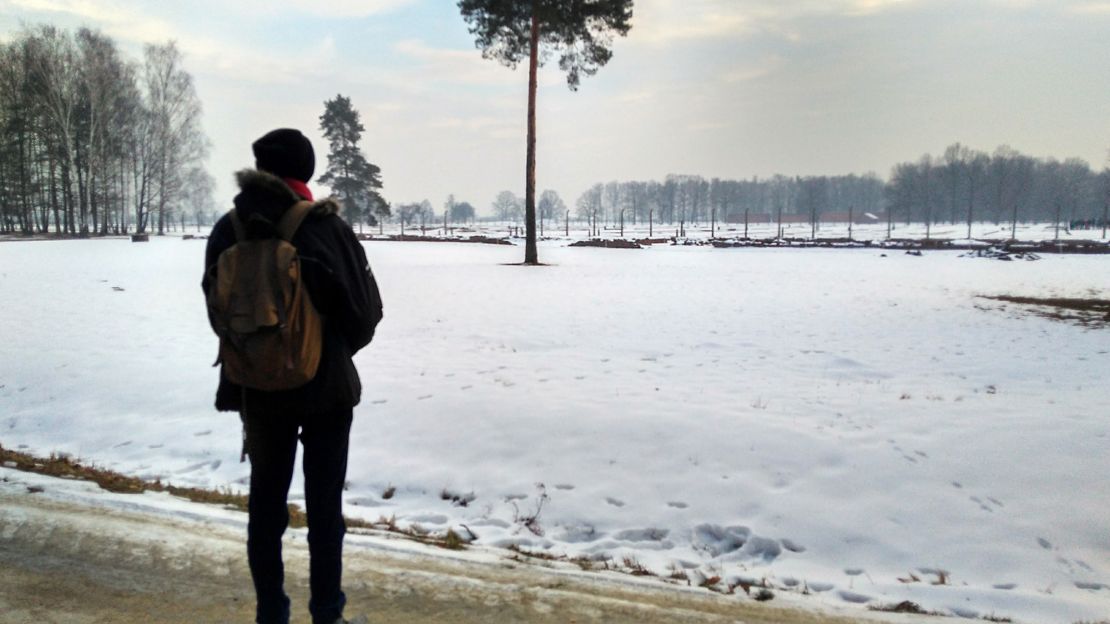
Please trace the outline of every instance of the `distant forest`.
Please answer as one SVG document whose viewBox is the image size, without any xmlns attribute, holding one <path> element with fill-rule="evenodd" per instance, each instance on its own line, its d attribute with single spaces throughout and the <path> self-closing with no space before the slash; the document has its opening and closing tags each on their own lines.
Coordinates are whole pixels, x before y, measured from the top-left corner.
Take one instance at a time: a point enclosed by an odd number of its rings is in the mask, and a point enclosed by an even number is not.
<svg viewBox="0 0 1110 624">
<path fill-rule="evenodd" d="M 996 223 L 1027 222 L 1063 222 L 1085 227 L 1105 221 L 1110 203 L 1110 168 L 1097 173 L 1082 159 L 1059 160 L 1033 158 L 1003 145 L 990 154 L 956 144 L 949 146 L 940 157 L 925 155 L 916 161 L 897 164 L 886 182 L 873 173 L 861 175 L 752 178 L 746 180 L 708 179 L 695 175 L 669 175 L 662 181 L 596 183 L 576 200 L 575 215 L 580 219 L 595 219 L 608 224 L 618 222 L 623 211 L 625 220 L 675 223 L 758 222 L 887 221 L 935 224 L 987 221 Z"/>
<path fill-rule="evenodd" d="M 70 33 L 48 25 L 26 28 L 0 47 L 0 232 L 56 232 L 74 235 L 140 233 L 211 222 L 217 209 L 211 195 L 214 183 L 203 166 L 210 145 L 200 129 L 201 104 L 175 44 L 146 45 L 141 61 L 123 57 L 112 38 L 86 28 Z M 599 182 L 583 192 L 569 208 L 554 190 L 544 190 L 536 204 L 543 221 L 561 221 L 570 216 L 593 224 L 640 223 L 782 223 L 846 221 L 941 223 L 1010 222 L 1059 222 L 1079 228 L 1105 223 L 1110 202 L 1110 168 L 1097 171 L 1081 159 L 1034 158 L 1003 145 L 990 154 L 956 143 L 937 155 L 895 165 L 886 181 L 877 174 L 729 179 L 673 174 L 659 181 Z M 440 212 L 429 201 L 385 207 L 382 213 L 403 224 L 457 223 L 476 219 L 475 206 L 450 196 Z M 523 218 L 523 200 L 506 190 L 489 205 L 493 220 L 519 223 Z M 348 214 L 355 221 L 376 222 L 367 215 Z"/>
</svg>

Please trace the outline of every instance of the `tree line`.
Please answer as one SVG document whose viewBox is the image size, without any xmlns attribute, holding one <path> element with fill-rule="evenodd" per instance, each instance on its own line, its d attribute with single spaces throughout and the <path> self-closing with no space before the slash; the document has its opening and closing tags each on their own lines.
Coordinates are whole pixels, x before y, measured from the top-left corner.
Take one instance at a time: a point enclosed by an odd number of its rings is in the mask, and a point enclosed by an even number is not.
<svg viewBox="0 0 1110 624">
<path fill-rule="evenodd" d="M 183 224 L 187 212 L 199 222 L 211 214 L 213 181 L 202 165 L 210 146 L 200 127 L 202 107 L 190 75 L 183 67 L 183 55 L 174 43 L 144 45 L 142 60 L 126 59 L 112 38 L 84 27 L 73 33 L 49 25 L 27 27 L 6 44 L 0 44 L 0 232 L 55 232 L 76 235 L 164 232 L 178 217 Z"/>
<path fill-rule="evenodd" d="M 821 221 L 871 220 L 926 223 L 927 232 L 933 225 L 967 223 L 969 237 L 973 221 L 1015 225 L 1019 222 L 1053 222 L 1070 227 L 1099 227 L 1106 223 L 1110 200 L 1110 168 L 1097 173 L 1082 159 L 1033 158 L 1004 145 L 990 154 L 955 143 L 938 156 L 925 155 L 915 161 L 896 164 L 887 182 L 876 174 L 829 176 L 783 176 L 737 180 L 670 174 L 661 181 L 598 182 L 582 193 L 575 202 L 575 215 L 579 220 L 615 224 L 623 218 L 633 223 L 649 221 L 679 225 L 718 222 L 810 222 L 816 231 Z"/>
<path fill-rule="evenodd" d="M 915 162 L 900 163 L 894 167 L 885 192 L 889 212 L 901 220 L 923 222 L 928 226 L 939 223 L 967 223 L 969 238 L 973 221 L 984 221 L 1015 226 L 1020 222 L 1041 222 L 1079 226 L 1105 223 L 1110 202 L 1110 168 L 1096 173 L 1085 160 L 1074 158 L 1059 161 L 1053 158 L 1033 158 L 1007 146 L 999 146 L 991 155 L 956 143 L 946 148 L 941 156 L 924 155 Z"/>
<path fill-rule="evenodd" d="M 884 182 L 872 173 L 865 175 L 791 177 L 779 175 L 763 179 L 756 177 L 744 180 L 706 179 L 698 175 L 670 174 L 661 181 L 641 181 L 596 183 L 580 195 L 575 203 L 575 213 L 578 219 L 599 223 L 618 223 L 622 218 L 634 224 L 648 222 L 685 225 L 727 221 L 760 222 L 782 218 L 787 215 L 816 214 L 854 209 L 859 214 L 882 211 Z"/>
</svg>

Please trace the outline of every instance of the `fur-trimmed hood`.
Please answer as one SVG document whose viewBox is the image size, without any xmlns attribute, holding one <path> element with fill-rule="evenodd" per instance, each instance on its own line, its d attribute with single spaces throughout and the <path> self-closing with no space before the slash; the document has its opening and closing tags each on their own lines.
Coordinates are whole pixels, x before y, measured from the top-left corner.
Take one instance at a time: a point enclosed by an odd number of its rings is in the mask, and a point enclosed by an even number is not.
<svg viewBox="0 0 1110 624">
<path fill-rule="evenodd" d="M 276 223 L 288 208 L 302 199 L 282 180 L 276 176 L 264 171 L 253 169 L 245 169 L 236 173 L 236 180 L 241 192 L 234 198 L 234 204 L 242 221 L 247 224 L 260 218 L 272 224 Z M 335 198 L 328 197 L 313 203 L 310 216 L 318 218 L 339 213 L 339 205 Z"/>
</svg>

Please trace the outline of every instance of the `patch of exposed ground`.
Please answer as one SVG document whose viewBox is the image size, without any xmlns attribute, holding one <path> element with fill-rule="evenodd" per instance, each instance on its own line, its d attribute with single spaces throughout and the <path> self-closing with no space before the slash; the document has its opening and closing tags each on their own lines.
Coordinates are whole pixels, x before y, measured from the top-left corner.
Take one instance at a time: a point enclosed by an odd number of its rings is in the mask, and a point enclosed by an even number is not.
<svg viewBox="0 0 1110 624">
<path fill-rule="evenodd" d="M 1020 305 L 1031 314 L 1054 320 L 1072 323 L 1088 327 L 1110 327 L 1110 300 L 1095 298 L 1063 298 L 996 295 L 982 298 Z"/>
</svg>

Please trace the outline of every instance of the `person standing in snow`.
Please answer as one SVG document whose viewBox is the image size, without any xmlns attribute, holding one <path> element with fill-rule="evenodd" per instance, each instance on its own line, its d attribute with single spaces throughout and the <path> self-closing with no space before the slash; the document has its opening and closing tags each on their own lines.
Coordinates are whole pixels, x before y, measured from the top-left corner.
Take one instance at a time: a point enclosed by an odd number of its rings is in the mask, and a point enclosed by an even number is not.
<svg viewBox="0 0 1110 624">
<path fill-rule="evenodd" d="M 290 616 L 290 600 L 285 593 L 281 538 L 288 524 L 287 496 L 294 468 L 298 437 L 303 445 L 304 486 L 309 527 L 311 613 L 314 624 L 342 624 L 346 597 L 341 589 L 342 543 L 346 530 L 342 512 L 342 493 L 345 481 L 353 408 L 360 400 L 361 384 L 351 356 L 371 342 L 382 315 L 382 301 L 364 251 L 349 225 L 338 216 L 338 204 L 331 198 L 313 202 L 307 215 L 290 238 L 299 260 L 301 281 L 322 321 L 319 363 L 309 382 L 289 390 L 265 391 L 237 385 L 228 378 L 226 362 L 222 367 L 215 401 L 218 411 L 239 411 L 244 425 L 244 449 L 251 463 L 247 552 L 257 599 L 256 622 L 286 624 Z M 295 129 L 276 129 L 252 143 L 257 169 L 240 171 L 236 175 L 240 191 L 234 200 L 236 219 L 229 212 L 214 225 L 207 244 L 203 288 L 206 294 L 216 285 L 220 255 L 240 241 L 274 237 L 283 214 L 313 197 L 307 183 L 314 174 L 315 156 L 310 141 Z"/>
</svg>

